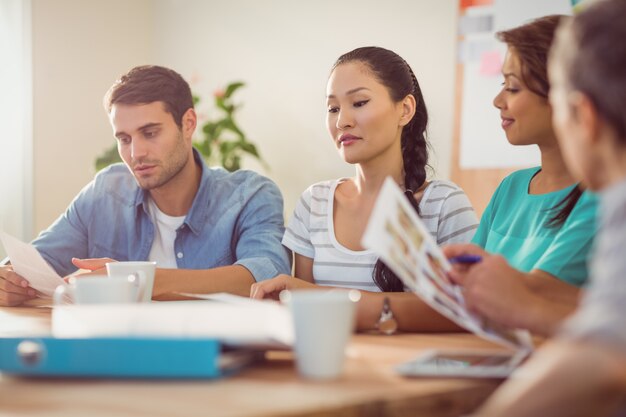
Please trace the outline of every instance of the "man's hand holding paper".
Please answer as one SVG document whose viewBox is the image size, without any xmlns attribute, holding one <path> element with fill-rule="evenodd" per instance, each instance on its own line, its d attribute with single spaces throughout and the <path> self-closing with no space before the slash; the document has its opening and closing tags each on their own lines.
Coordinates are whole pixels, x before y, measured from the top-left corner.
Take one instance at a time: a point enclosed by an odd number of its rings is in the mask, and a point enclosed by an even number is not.
<svg viewBox="0 0 626 417">
<path fill-rule="evenodd" d="M 28 281 L 14 271 L 12 266 L 0 266 L 0 306 L 15 306 L 31 299 L 36 298 L 36 291 L 30 287 Z"/>
<path fill-rule="evenodd" d="M 7 306 L 17 305 L 28 299 L 33 298 L 37 295 L 51 297 L 58 285 L 65 285 L 64 281 L 44 259 L 35 247 L 3 232 L 0 232 L 0 237 L 11 262 L 11 267 L 2 267 L 0 286 L 0 304 Z M 27 290 L 25 296 L 23 289 Z M 33 290 L 32 296 L 29 290 Z"/>
</svg>

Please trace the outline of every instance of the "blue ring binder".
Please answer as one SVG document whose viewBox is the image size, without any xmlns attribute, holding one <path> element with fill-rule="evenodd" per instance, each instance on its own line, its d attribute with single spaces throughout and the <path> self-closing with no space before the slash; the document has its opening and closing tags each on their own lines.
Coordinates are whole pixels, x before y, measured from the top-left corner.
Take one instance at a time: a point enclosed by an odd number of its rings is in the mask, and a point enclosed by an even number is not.
<svg viewBox="0 0 626 417">
<path fill-rule="evenodd" d="M 260 353 L 243 349 L 223 352 L 219 341 L 215 339 L 191 338 L 95 338 L 70 339 L 44 337 L 40 338 L 0 338 L 0 372 L 20 376 L 136 378 L 217 378 L 237 370 L 259 357 Z"/>
</svg>

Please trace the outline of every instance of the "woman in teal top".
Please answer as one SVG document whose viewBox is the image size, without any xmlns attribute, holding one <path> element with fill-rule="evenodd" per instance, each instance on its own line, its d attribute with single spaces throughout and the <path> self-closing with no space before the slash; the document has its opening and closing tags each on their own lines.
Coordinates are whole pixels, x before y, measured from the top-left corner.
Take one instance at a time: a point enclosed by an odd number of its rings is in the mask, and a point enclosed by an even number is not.
<svg viewBox="0 0 626 417">
<path fill-rule="evenodd" d="M 554 214 L 554 208 L 570 194 L 576 185 L 543 194 L 532 194 L 528 192 L 532 180 L 541 169 L 537 167 L 515 172 L 503 180 L 494 194 L 481 219 L 480 225 L 472 241 L 489 252 L 503 255 L 512 267 L 528 273 L 534 270 L 541 270 L 570 284 L 577 286 L 584 284 L 588 276 L 587 261 L 594 235 L 597 200 L 596 196 L 584 191 L 561 226 L 550 226 L 550 221 Z"/>
<path fill-rule="evenodd" d="M 525 328 L 542 335 L 551 335 L 565 317 L 575 309 L 580 293 L 579 288 L 587 279 L 587 261 L 595 232 L 596 197 L 584 191 L 567 169 L 552 124 L 552 109 L 548 101 L 549 85 L 547 74 L 547 55 L 558 24 L 566 16 L 546 16 L 519 27 L 498 33 L 498 37 L 507 43 L 508 50 L 502 69 L 504 79 L 502 91 L 494 98 L 494 106 L 499 110 L 507 140 L 515 146 L 537 145 L 541 153 L 541 166 L 518 171 L 505 178 L 496 191 L 483 215 L 472 245 L 453 245 L 443 249 L 448 257 L 466 254 L 480 255 L 482 260 L 477 264 L 458 267 L 452 275 L 453 279 L 463 286 L 467 307 L 490 320 L 509 327 Z"/>
</svg>

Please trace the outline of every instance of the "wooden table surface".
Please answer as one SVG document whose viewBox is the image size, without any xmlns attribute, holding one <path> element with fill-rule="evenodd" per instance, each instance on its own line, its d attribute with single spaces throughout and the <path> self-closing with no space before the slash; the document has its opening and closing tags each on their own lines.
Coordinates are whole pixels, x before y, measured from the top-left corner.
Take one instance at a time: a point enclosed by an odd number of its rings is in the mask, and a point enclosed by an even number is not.
<svg viewBox="0 0 626 417">
<path fill-rule="evenodd" d="M 216 380 L 196 381 L 134 381 L 87 379 L 39 379 L 19 378 L 0 374 L 0 415 L 39 416 L 134 416 L 214 416 L 218 417 L 259 416 L 458 416 L 469 412 L 479 405 L 497 386 L 500 381 L 469 379 L 410 379 L 395 374 L 393 366 L 411 359 L 427 348 L 485 348 L 500 350 L 497 346 L 469 334 L 402 334 L 391 336 L 372 334 L 357 334 L 351 339 L 345 371 L 341 379 L 325 382 L 310 381 L 300 378 L 296 372 L 291 352 L 267 352 L 265 360 L 246 369 L 234 376 Z M 50 309 L 45 307 L 19 307 L 15 308 L 0 308 L 0 336 L 26 336 L 50 334 Z"/>
</svg>

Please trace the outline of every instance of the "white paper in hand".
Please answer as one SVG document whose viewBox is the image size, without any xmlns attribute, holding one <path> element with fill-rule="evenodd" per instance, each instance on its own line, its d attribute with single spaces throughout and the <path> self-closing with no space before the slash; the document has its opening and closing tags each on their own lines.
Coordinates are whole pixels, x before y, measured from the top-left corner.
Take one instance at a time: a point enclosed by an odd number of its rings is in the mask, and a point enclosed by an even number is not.
<svg viewBox="0 0 626 417">
<path fill-rule="evenodd" d="M 0 232 L 0 237 L 10 260 L 14 271 L 29 281 L 31 287 L 46 296 L 51 297 L 55 290 L 60 285 L 65 285 L 64 281 L 44 259 L 40 254 L 35 247 L 28 243 L 25 243 L 14 237 L 4 232 Z"/>
</svg>

